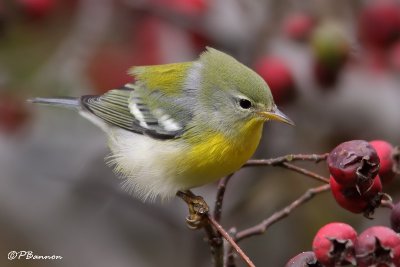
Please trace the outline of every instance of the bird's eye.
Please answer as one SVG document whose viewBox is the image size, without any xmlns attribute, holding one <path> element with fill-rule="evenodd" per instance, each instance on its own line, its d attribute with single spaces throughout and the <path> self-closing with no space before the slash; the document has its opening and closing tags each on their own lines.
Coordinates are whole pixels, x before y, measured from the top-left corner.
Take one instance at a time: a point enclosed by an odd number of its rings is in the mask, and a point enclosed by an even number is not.
<svg viewBox="0 0 400 267">
<path fill-rule="evenodd" d="M 239 102 L 240 107 L 244 109 L 248 109 L 251 108 L 252 104 L 251 101 L 250 101 L 246 99 L 240 99 Z"/>
</svg>

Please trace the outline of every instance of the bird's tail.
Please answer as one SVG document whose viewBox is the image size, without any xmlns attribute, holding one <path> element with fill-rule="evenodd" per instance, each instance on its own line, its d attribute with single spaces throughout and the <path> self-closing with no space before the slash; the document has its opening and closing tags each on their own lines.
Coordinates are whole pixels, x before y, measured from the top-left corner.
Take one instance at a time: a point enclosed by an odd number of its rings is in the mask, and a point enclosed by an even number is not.
<svg viewBox="0 0 400 267">
<path fill-rule="evenodd" d="M 36 98 L 28 99 L 27 101 L 31 103 L 47 105 L 63 107 L 68 108 L 79 108 L 80 106 L 80 98 L 69 97 L 57 98 L 41 98 L 40 97 Z"/>
</svg>

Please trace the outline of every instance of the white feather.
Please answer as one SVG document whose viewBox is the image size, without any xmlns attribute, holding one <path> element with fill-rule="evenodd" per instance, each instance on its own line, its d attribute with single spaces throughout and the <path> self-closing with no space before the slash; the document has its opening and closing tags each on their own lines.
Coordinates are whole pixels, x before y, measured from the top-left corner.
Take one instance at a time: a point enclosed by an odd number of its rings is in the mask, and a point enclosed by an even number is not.
<svg viewBox="0 0 400 267">
<path fill-rule="evenodd" d="M 170 131 L 177 131 L 182 129 L 182 126 L 167 114 L 161 109 L 157 109 L 153 111 L 155 117 L 157 118 L 158 122 L 165 130 Z"/>
<path fill-rule="evenodd" d="M 140 126 L 141 126 L 148 129 L 148 124 L 146 122 L 144 117 L 142 113 L 139 109 L 134 101 L 130 101 L 129 105 L 129 109 L 130 111 L 133 115 L 139 122 Z"/>
<path fill-rule="evenodd" d="M 166 140 L 157 140 L 150 137 L 129 132 L 121 129 L 113 128 L 109 133 L 110 135 L 109 144 L 112 154 L 108 159 L 108 163 L 113 164 L 116 172 L 122 175 L 124 189 L 143 200 L 153 200 L 157 197 L 164 199 L 173 197 L 177 191 L 184 187 L 175 180 L 179 176 L 175 160 L 183 151 L 186 147 L 175 142 Z"/>
<path fill-rule="evenodd" d="M 109 146 L 112 153 L 106 158 L 107 164 L 114 166 L 114 171 L 123 179 L 122 186 L 124 190 L 144 201 L 149 200 L 154 201 L 158 196 L 162 199 L 167 199 L 175 196 L 176 192 L 188 186 L 180 184 L 177 180 L 180 176 L 177 169 L 175 160 L 187 147 L 178 143 L 166 140 L 158 140 L 144 135 L 138 134 L 114 127 L 109 125 L 94 115 L 83 110 L 79 113 L 106 132 L 109 138 Z"/>
<path fill-rule="evenodd" d="M 170 117 L 167 115 L 166 115 L 162 117 L 159 122 L 161 123 L 164 128 L 168 131 L 177 131 L 182 129 L 181 125 L 174 120 Z"/>
</svg>

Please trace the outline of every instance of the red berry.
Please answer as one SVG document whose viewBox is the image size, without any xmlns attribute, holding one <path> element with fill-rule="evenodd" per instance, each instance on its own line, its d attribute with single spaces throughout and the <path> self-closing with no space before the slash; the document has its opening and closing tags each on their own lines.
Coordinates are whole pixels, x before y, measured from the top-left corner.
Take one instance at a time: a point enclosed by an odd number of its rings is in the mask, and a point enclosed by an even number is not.
<svg viewBox="0 0 400 267">
<path fill-rule="evenodd" d="M 400 266 L 400 236 L 395 232 L 391 229 L 386 227 L 380 226 L 375 226 L 367 229 L 359 235 L 356 241 L 355 247 L 357 262 L 357 266 L 361 267 L 378 266 L 384 266 L 393 267 Z"/>
<path fill-rule="evenodd" d="M 275 57 L 263 57 L 256 63 L 254 68 L 257 73 L 266 81 L 270 88 L 275 101 L 279 105 L 286 103 L 294 99 L 296 93 L 295 88 L 294 80 L 291 71 L 283 60 Z"/>
<path fill-rule="evenodd" d="M 395 175 L 394 171 L 393 146 L 389 143 L 385 141 L 381 140 L 375 140 L 370 142 L 369 142 L 374 148 L 379 156 L 380 162 L 379 175 L 383 184 L 389 182 L 393 179 Z"/>
<path fill-rule="evenodd" d="M 372 183 L 372 179 L 378 174 L 379 168 L 379 158 L 375 150 L 367 141 L 361 140 L 354 140 L 342 143 L 333 149 L 328 156 L 327 161 L 330 173 L 339 184 L 349 187 L 357 186 L 360 188 L 368 188 Z"/>
<path fill-rule="evenodd" d="M 375 177 L 372 184 L 368 189 L 364 188 L 348 187 L 341 185 L 331 176 L 330 179 L 330 184 L 332 193 L 337 203 L 343 208 L 351 212 L 356 213 L 364 213 L 366 217 L 369 217 L 373 212 L 380 204 L 382 196 L 381 192 L 382 190 L 382 185 L 378 175 Z"/>
<path fill-rule="evenodd" d="M 371 1 L 369 5 L 364 8 L 360 15 L 358 29 L 358 34 L 362 42 L 369 47 L 383 49 L 394 42 L 394 41 L 400 37 L 400 6 L 394 1 Z"/>
<path fill-rule="evenodd" d="M 303 252 L 297 255 L 288 261 L 285 267 L 322 267 L 322 266 L 317 260 L 315 256 L 314 252 L 310 251 L 306 251 L 308 252 Z"/>
<path fill-rule="evenodd" d="M 332 266 L 338 266 L 342 264 L 355 263 L 354 245 L 356 240 L 357 234 L 355 230 L 349 225 L 343 223 L 333 222 L 335 223 L 330 223 L 322 227 L 317 233 L 314 238 L 312 246 L 316 257 L 318 261 L 322 264 L 327 267 Z"/>
<path fill-rule="evenodd" d="M 56 3 L 56 1 L 52 0 L 18 0 L 18 4 L 19 4 L 22 10 L 29 18 L 34 19 L 40 19 L 50 14 L 55 7 Z"/>
<path fill-rule="evenodd" d="M 391 224 L 392 229 L 397 232 L 399 233 L 400 231 L 400 202 L 396 203 L 398 204 L 395 204 L 391 212 L 390 218 Z"/>
<path fill-rule="evenodd" d="M 330 184 L 332 193 L 337 203 L 343 208 L 351 212 L 356 213 L 361 213 L 368 208 L 368 202 L 365 198 L 364 200 L 354 187 L 349 189 L 337 183 L 335 179 L 331 176 L 330 179 Z"/>
<path fill-rule="evenodd" d="M 290 38 L 294 40 L 301 41 L 305 41 L 310 35 L 314 25 L 314 20 L 310 15 L 303 13 L 298 13 L 296 14 L 292 14 L 285 18 L 283 25 L 283 29 L 286 35 Z"/>
</svg>

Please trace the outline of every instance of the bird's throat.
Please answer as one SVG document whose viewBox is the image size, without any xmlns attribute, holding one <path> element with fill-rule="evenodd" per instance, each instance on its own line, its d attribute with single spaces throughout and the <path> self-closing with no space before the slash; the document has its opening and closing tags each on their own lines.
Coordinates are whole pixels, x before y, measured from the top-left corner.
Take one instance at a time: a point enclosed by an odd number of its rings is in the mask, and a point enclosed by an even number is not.
<svg viewBox="0 0 400 267">
<path fill-rule="evenodd" d="M 177 163 L 180 164 L 182 182 L 186 183 L 188 188 L 202 185 L 214 181 L 239 169 L 254 153 L 259 143 L 262 133 L 263 123 L 259 120 L 253 120 L 248 122 L 240 128 L 239 132 L 235 135 L 227 136 L 219 132 L 211 132 L 202 138 L 203 141 L 192 146 L 181 158 Z"/>
</svg>

